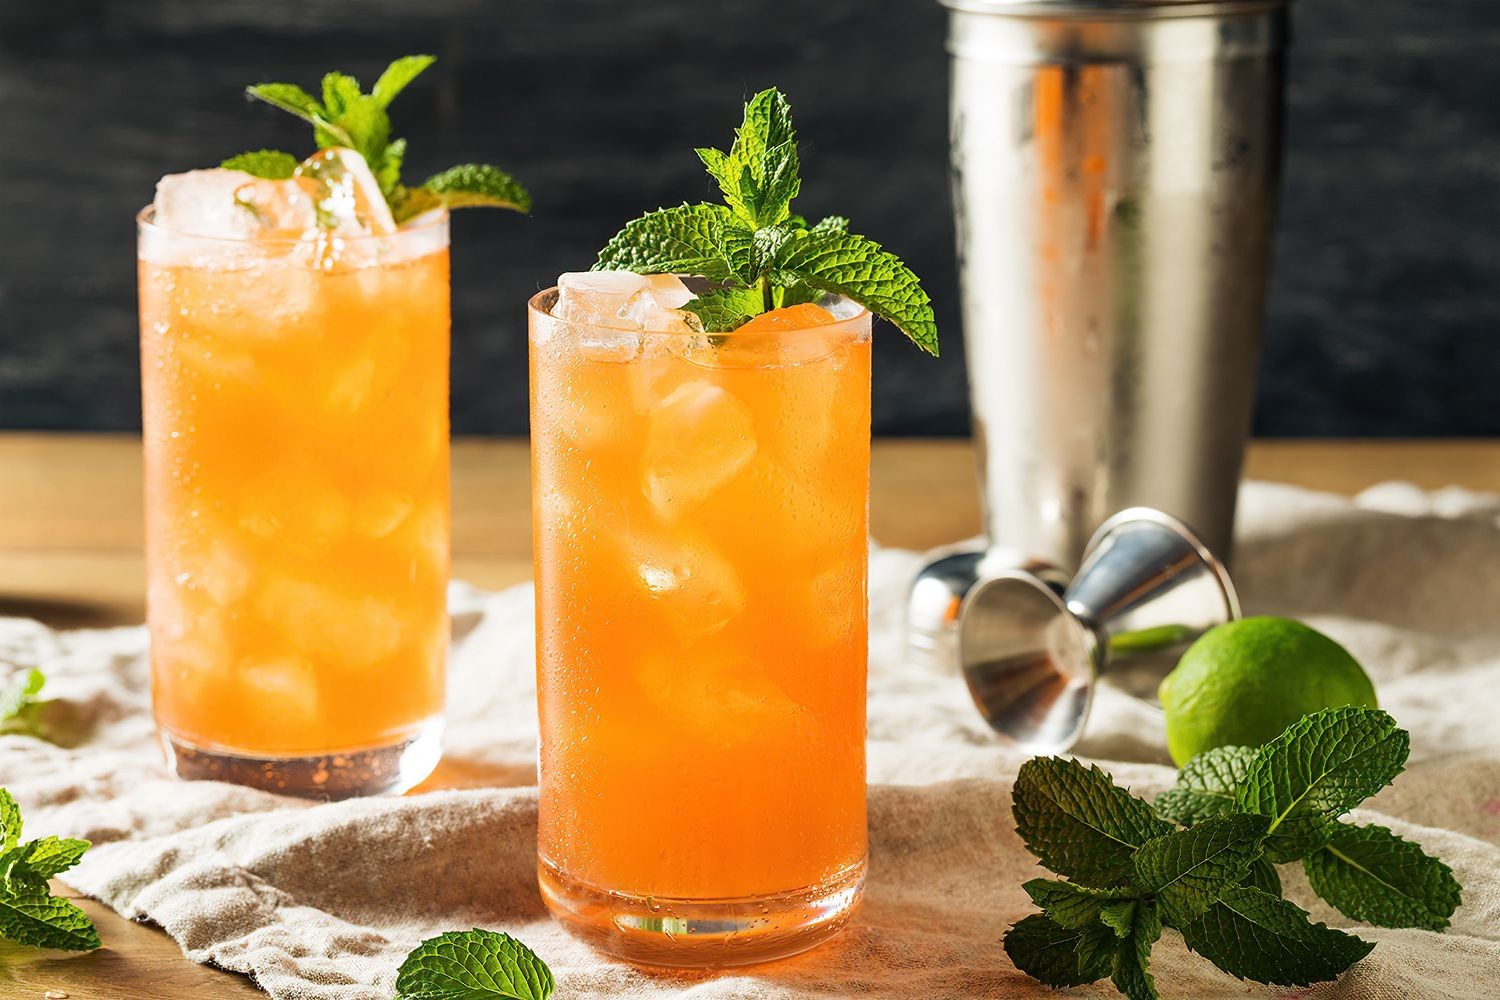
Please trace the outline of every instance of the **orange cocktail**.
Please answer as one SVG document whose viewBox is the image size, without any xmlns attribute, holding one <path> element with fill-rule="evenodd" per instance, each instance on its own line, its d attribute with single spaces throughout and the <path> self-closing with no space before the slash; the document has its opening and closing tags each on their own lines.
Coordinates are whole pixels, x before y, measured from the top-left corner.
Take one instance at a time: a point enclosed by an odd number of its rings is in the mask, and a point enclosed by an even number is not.
<svg viewBox="0 0 1500 1000">
<path fill-rule="evenodd" d="M 839 928 L 857 899 L 866 857 L 865 767 L 866 598 L 871 316 L 844 302 L 841 320 L 811 304 L 766 315 L 732 333 L 632 332 L 555 318 L 553 290 L 531 302 L 532 442 L 541 742 L 540 875 L 547 903 L 570 927 L 612 950 L 642 961 L 712 965 L 749 962 L 801 950 Z"/>
<path fill-rule="evenodd" d="M 242 781 L 285 792 L 336 797 L 410 785 L 435 764 L 446 652 L 449 509 L 448 425 L 449 269 L 446 216 L 389 235 L 318 241 L 199 238 L 156 228 L 147 212 L 141 219 L 140 281 L 150 630 L 155 714 L 170 758 L 180 775 Z"/>
</svg>

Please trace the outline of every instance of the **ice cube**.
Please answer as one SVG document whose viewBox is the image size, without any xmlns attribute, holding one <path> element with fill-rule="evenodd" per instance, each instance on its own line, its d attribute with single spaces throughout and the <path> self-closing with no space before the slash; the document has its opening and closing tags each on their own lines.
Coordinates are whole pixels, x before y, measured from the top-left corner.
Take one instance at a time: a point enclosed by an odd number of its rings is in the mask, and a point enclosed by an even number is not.
<svg viewBox="0 0 1500 1000">
<path fill-rule="evenodd" d="M 402 608 L 389 601 L 370 596 L 345 593 L 332 586 L 292 576 L 273 576 L 263 582 L 254 605 L 262 619 L 277 628 L 294 649 L 322 664 L 337 668 L 363 668 L 387 659 L 398 651 L 404 639 Z"/>
<path fill-rule="evenodd" d="M 248 657 L 239 663 L 239 677 L 247 715 L 264 720 L 274 720 L 279 725 L 304 725 L 317 717 L 319 697 L 316 668 L 307 658 L 293 653 L 280 655 Z"/>
<path fill-rule="evenodd" d="M 648 277 L 648 285 L 628 298 L 619 311 L 619 316 L 648 332 L 699 334 L 703 332 L 702 323 L 696 315 L 682 311 L 680 307 L 694 296 L 674 275 L 653 275 Z"/>
<path fill-rule="evenodd" d="M 258 236 L 263 239 L 299 239 L 316 235 L 319 219 L 317 205 L 323 190 L 316 181 L 305 177 L 294 177 L 286 180 L 252 179 L 235 190 L 235 199 L 251 213 L 259 227 Z"/>
<path fill-rule="evenodd" d="M 810 724 L 810 712 L 779 687 L 763 667 L 742 650 L 727 642 L 712 641 L 681 651 L 643 650 L 636 665 L 636 679 L 650 702 L 674 723 L 688 730 L 694 739 L 725 748 L 735 748 L 758 742 L 783 742 Z"/>
<path fill-rule="evenodd" d="M 621 311 L 632 297 L 647 287 L 646 276 L 626 271 L 567 272 L 558 277 L 558 297 L 553 309 L 554 316 L 567 322 L 589 326 L 636 331 L 640 329 L 639 324 L 621 317 Z"/>
<path fill-rule="evenodd" d="M 412 497 L 405 494 L 390 492 L 373 492 L 361 496 L 354 505 L 353 514 L 354 531 L 363 536 L 376 539 L 387 537 L 397 530 L 416 507 Z"/>
<path fill-rule="evenodd" d="M 685 530 L 658 533 L 642 528 L 632 528 L 627 544 L 638 581 L 680 641 L 689 642 L 720 631 L 746 608 L 747 596 L 742 583 L 730 562 L 705 539 Z"/>
<path fill-rule="evenodd" d="M 216 168 L 167 175 L 158 180 L 153 206 L 153 221 L 156 226 L 172 233 L 223 239 L 244 239 L 255 235 L 260 228 L 253 214 L 236 200 L 236 193 L 251 177 L 240 171 Z"/>
<path fill-rule="evenodd" d="M 300 554 L 318 556 L 345 537 L 350 529 L 352 503 L 347 493 L 308 461 L 286 461 L 242 485 L 239 494 L 239 527 L 258 537 Z"/>
<path fill-rule="evenodd" d="M 720 386 L 701 379 L 680 384 L 655 407 L 650 416 L 644 458 L 644 492 L 661 516 L 670 521 L 683 517 L 747 465 L 756 454 L 757 446 L 753 415 L 748 406 Z"/>
<path fill-rule="evenodd" d="M 337 236 L 346 237 L 393 234 L 397 228 L 378 183 L 363 156 L 355 150 L 341 147 L 331 147 L 319 151 L 299 164 L 293 178 L 311 181 L 316 187 L 316 210 L 321 228 Z"/>
</svg>

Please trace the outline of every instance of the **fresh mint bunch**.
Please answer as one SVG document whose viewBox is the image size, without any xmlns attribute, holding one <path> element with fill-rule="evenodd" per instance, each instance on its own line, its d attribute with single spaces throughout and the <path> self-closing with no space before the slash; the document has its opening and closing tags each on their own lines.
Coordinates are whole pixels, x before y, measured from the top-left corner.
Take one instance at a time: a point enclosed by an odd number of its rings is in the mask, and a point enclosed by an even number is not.
<svg viewBox="0 0 1500 1000">
<path fill-rule="evenodd" d="M 75 865 L 90 845 L 86 840 L 47 837 L 21 843 L 22 819 L 19 807 L 7 789 L 0 789 L 0 936 L 23 945 L 82 952 L 100 947 L 101 943 L 91 919 L 71 901 L 51 895 L 48 880 Z"/>
<path fill-rule="evenodd" d="M 409 954 L 398 971 L 396 986 L 397 1000 L 547 1000 L 555 990 L 555 981 L 548 967 L 525 945 L 506 934 L 476 928 L 470 931 L 446 933 L 424 941 Z"/>
<path fill-rule="evenodd" d="M 600 252 L 594 269 L 628 270 L 640 273 L 688 273 L 706 278 L 720 286 L 683 306 L 699 316 L 708 332 L 729 332 L 760 313 L 795 304 L 813 302 L 826 293 L 844 295 L 897 326 L 924 351 L 938 355 L 937 329 L 930 301 L 915 274 L 899 259 L 871 239 L 849 232 L 847 218 L 832 215 L 811 226 L 789 208 L 800 189 L 800 165 L 790 106 L 784 94 L 774 88 L 757 93 L 745 107 L 744 119 L 728 152 L 709 148 L 695 150 L 724 196 L 724 205 L 702 203 L 661 209 L 629 222 Z"/>
<path fill-rule="evenodd" d="M 1260 749 L 1225 747 L 1203 753 L 1182 768 L 1177 785 L 1149 804 L 1114 784 L 1100 768 L 1058 758 L 1029 759 L 1018 772 L 1012 803 L 1017 830 L 1029 850 L 1064 879 L 1034 879 L 1022 886 L 1042 912 L 1022 918 L 1007 934 L 1003 945 L 1018 969 L 1053 987 L 1067 987 L 1109 978 L 1131 1000 L 1159 997 L 1149 965 L 1151 947 L 1166 926 L 1181 933 L 1189 948 L 1236 977 L 1281 985 L 1302 985 L 1334 978 L 1371 951 L 1373 944 L 1311 920 L 1306 912 L 1284 898 L 1274 862 L 1302 861 L 1314 890 L 1348 917 L 1382 926 L 1442 929 L 1460 902 L 1460 889 L 1449 868 L 1383 827 L 1350 825 L 1339 818 L 1394 779 L 1404 767 L 1409 738 L 1384 711 L 1350 706 L 1307 715 Z"/>
<path fill-rule="evenodd" d="M 247 95 L 299 117 L 313 126 L 318 149 L 337 146 L 354 149 L 363 156 L 375 176 L 397 223 L 439 206 L 454 208 L 480 206 L 507 208 L 527 213 L 532 205 L 529 193 L 513 178 L 494 166 L 465 164 L 436 174 L 414 188 L 402 184 L 400 178 L 407 141 L 392 137 L 388 108 L 393 99 L 436 60 L 432 55 L 412 55 L 394 60 L 380 76 L 370 93 L 364 93 L 357 78 L 336 71 L 324 75 L 319 99 L 293 83 L 264 83 L 247 87 Z M 270 179 L 289 179 L 299 160 L 291 154 L 270 149 L 243 153 L 223 161 L 222 166 Z"/>
</svg>

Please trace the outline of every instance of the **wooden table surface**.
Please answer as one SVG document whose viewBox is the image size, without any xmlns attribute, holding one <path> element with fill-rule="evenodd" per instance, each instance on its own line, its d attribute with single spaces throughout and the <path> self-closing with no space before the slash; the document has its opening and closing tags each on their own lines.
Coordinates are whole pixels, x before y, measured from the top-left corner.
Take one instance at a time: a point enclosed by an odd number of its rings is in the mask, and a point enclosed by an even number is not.
<svg viewBox="0 0 1500 1000">
<path fill-rule="evenodd" d="M 62 628 L 141 622 L 144 610 L 139 439 L 130 436 L 0 433 L 0 615 L 28 615 Z M 78 900 L 98 924 L 105 947 L 85 955 L 38 952 L 0 942 L 0 997 L 42 999 L 50 989 L 76 1000 L 167 1000 L 261 996 L 244 978 L 189 963 L 161 931 L 124 920 L 90 900 Z M 1246 475 L 1348 494 L 1389 478 L 1434 488 L 1452 484 L 1500 492 L 1500 441 L 1278 441 L 1253 444 Z M 467 440 L 454 444 L 454 574 L 492 589 L 525 580 L 530 576 L 530 525 L 526 442 Z M 922 549 L 977 533 L 979 518 L 971 447 L 963 441 L 887 440 L 875 443 L 872 472 L 871 521 L 874 538 L 889 545 Z"/>
</svg>

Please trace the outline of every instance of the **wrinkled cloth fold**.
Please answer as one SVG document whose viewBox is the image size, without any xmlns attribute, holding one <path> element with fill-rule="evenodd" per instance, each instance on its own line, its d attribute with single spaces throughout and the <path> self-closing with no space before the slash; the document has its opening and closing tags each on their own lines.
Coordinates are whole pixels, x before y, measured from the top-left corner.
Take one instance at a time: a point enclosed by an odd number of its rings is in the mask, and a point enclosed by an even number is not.
<svg viewBox="0 0 1500 1000">
<path fill-rule="evenodd" d="M 0 780 L 24 806 L 29 833 L 88 837 L 96 845 L 65 880 L 124 915 L 163 926 L 189 958 L 246 974 L 279 1000 L 371 1000 L 391 997 L 396 967 L 419 939 L 474 925 L 508 931 L 530 945 L 553 968 L 564 998 L 966 998 L 1052 995 L 1014 969 L 999 944 L 1007 927 L 1031 909 L 1020 884 L 1043 873 L 1017 838 L 1010 813 L 1011 781 L 1025 756 L 999 742 L 976 714 L 958 677 L 904 657 L 905 591 L 922 558 L 910 552 L 876 548 L 871 563 L 871 666 L 869 691 L 870 875 L 863 907 L 849 931 L 819 951 L 768 968 L 722 975 L 651 973 L 613 962 L 564 934 L 546 915 L 535 887 L 535 694 L 531 587 L 488 593 L 455 584 L 450 597 L 454 637 L 444 761 L 434 782 L 447 791 L 314 805 L 226 784 L 175 781 L 164 770 L 152 731 L 144 628 L 59 632 L 19 618 L 0 620 L 0 674 L 36 665 L 48 674 L 46 724 L 59 745 L 17 735 L 0 737 Z M 1152 957 L 1157 983 L 1168 997 L 1467 998 L 1500 993 L 1500 498 L 1449 489 L 1434 493 L 1389 483 L 1351 500 L 1284 487 L 1249 483 L 1242 493 L 1235 576 L 1247 613 L 1297 615 L 1341 640 L 1371 670 L 1383 704 L 1413 736 L 1409 771 L 1356 814 L 1417 841 L 1451 865 L 1464 887 L 1463 904 L 1447 933 L 1357 927 L 1312 896 L 1299 869 L 1283 868 L 1288 894 L 1318 918 L 1377 942 L 1375 952 L 1336 982 L 1295 991 L 1243 983 L 1217 971 L 1168 931 Z M 1148 796 L 1172 784 L 1159 712 L 1104 689 L 1078 754 L 1100 761 L 1119 781 Z M 1107 983 L 1067 992 L 1078 997 L 1112 995 Z"/>
</svg>

